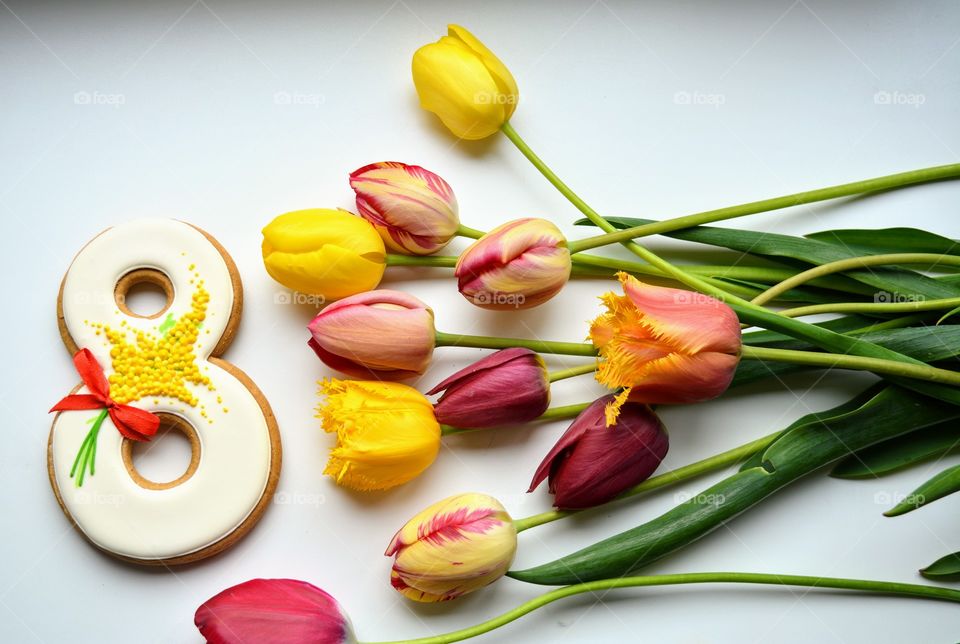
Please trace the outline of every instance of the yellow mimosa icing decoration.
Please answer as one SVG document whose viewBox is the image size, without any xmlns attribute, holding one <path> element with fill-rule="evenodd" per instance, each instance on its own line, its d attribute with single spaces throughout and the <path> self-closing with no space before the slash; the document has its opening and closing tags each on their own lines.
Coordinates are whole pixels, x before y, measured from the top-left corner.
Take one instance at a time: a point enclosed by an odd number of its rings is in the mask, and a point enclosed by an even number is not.
<svg viewBox="0 0 960 644">
<path fill-rule="evenodd" d="M 98 322 L 92 325 L 102 331 L 109 344 L 113 371 L 108 377 L 113 399 L 121 405 L 147 397 L 168 397 L 177 399 L 193 408 L 199 401 L 187 384 L 203 386 L 214 391 L 209 377 L 202 373 L 198 364 L 195 349 L 201 325 L 206 317 L 209 295 L 200 279 L 192 298 L 191 309 L 158 335 L 139 330 L 135 331 L 134 342 L 129 341 L 125 321 L 118 329 Z"/>
</svg>

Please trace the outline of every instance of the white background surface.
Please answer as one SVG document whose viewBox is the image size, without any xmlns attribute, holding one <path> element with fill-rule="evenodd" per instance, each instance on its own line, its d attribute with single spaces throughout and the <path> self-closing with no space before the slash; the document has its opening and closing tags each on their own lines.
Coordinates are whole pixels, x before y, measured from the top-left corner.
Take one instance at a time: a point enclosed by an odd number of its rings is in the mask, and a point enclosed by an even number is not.
<svg viewBox="0 0 960 644">
<path fill-rule="evenodd" d="M 533 470 L 563 428 L 563 424 L 450 438 L 433 468 L 408 486 L 380 494 L 349 494 L 321 475 L 330 440 L 313 417 L 316 379 L 329 374 L 304 344 L 312 307 L 275 304 L 279 289 L 261 269 L 259 229 L 274 215 L 303 207 L 352 207 L 347 172 L 369 162 L 394 159 L 421 164 L 445 176 L 459 196 L 464 224 L 485 228 L 518 216 L 549 216 L 574 237 L 576 213 L 502 137 L 475 144 L 457 143 L 417 104 L 408 69 L 412 51 L 440 34 L 448 21 L 464 24 L 486 41 L 515 72 L 523 97 L 513 123 L 542 156 L 602 213 L 667 217 L 918 167 L 960 161 L 959 7 L 953 3 L 698 2 L 492 3 L 407 2 L 238 4 L 219 1 L 57 3 L 4 0 L 0 9 L 0 252 L 7 305 L 3 337 L 2 555 L 0 559 L 0 642 L 199 642 L 192 620 L 195 608 L 216 591 L 252 577 L 297 577 L 319 585 L 340 598 L 365 641 L 420 636 L 475 624 L 541 591 L 509 579 L 461 601 L 440 606 L 411 606 L 390 589 L 384 548 L 394 531 L 419 509 L 453 492 L 473 490 L 495 494 L 518 517 L 549 508 L 547 493 L 523 494 Z M 247 538 L 218 558 L 174 571 L 133 568 L 100 554 L 69 528 L 49 489 L 44 459 L 50 406 L 77 381 L 56 329 L 55 298 L 61 276 L 79 246 L 104 227 L 138 216 L 171 216 L 193 222 L 219 238 L 236 260 L 247 290 L 243 325 L 227 357 L 252 376 L 269 398 L 280 422 L 285 450 L 280 499 Z M 486 641 L 837 642 L 953 642 L 960 628 L 960 613 L 950 604 L 766 588 L 702 587 L 625 591 L 556 603 L 488 637 Z M 841 482 L 818 475 L 793 486 L 686 550 L 650 566 L 648 572 L 727 570 L 833 575 L 920 582 L 916 569 L 960 547 L 955 498 L 904 517 L 886 520 L 879 513 L 938 469 L 959 461 L 952 457 L 877 481 Z M 717 402 L 662 412 L 673 439 L 665 470 L 739 444 L 846 399 L 870 378 L 831 373 L 811 392 L 812 376 L 737 392 Z M 457 295 L 449 273 L 390 271 L 386 285 L 410 290 L 433 305 L 442 331 L 581 339 L 605 282 L 578 282 L 544 307 L 514 316 L 478 311 Z M 759 216 L 736 224 L 800 234 L 835 227 L 917 225 L 957 238 L 959 185 L 953 183 Z M 543 562 L 653 517 L 709 483 L 710 479 L 521 535 L 517 567 Z M 442 349 L 419 387 L 426 388 L 480 354 Z M 557 386 L 557 403 L 585 401 L 598 391 L 583 377 Z M 876 92 L 902 97 L 883 105 Z"/>
</svg>

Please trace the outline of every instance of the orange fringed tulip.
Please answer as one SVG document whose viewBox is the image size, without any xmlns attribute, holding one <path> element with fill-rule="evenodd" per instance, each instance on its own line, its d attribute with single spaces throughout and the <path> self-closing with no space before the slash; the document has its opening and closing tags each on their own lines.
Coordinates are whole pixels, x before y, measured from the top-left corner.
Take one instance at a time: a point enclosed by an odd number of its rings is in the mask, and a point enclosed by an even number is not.
<svg viewBox="0 0 960 644">
<path fill-rule="evenodd" d="M 497 500 L 485 494 L 470 493 L 452 496 L 430 506 L 408 521 L 393 538 L 384 555 L 396 557 L 391 572 L 391 583 L 395 589 L 409 599 L 421 602 L 438 602 L 453 599 L 488 585 L 504 575 L 512 562 L 517 548 L 517 533 L 511 517 Z"/>
<path fill-rule="evenodd" d="M 699 402 L 717 397 L 729 387 L 739 360 L 741 337 L 739 320 L 731 308 L 718 300 L 695 292 L 648 285 L 623 272 L 617 274 L 624 289 L 624 296 L 608 292 L 601 299 L 608 310 L 593 321 L 590 330 L 590 338 L 602 357 L 596 377 L 601 384 L 614 389 L 623 388 L 623 392 L 607 408 L 607 424 L 615 421 L 621 405 L 628 399 L 635 402 L 672 404 Z"/>
<path fill-rule="evenodd" d="M 324 473 L 334 478 L 338 485 L 362 491 L 387 489 L 408 482 L 430 466 L 437 456 L 440 447 L 441 429 L 434 415 L 430 401 L 412 387 L 397 383 L 370 381 L 346 381 L 333 379 L 321 382 L 321 393 L 327 397 L 318 409 L 324 430 L 337 433 L 337 444 L 331 451 Z"/>
</svg>

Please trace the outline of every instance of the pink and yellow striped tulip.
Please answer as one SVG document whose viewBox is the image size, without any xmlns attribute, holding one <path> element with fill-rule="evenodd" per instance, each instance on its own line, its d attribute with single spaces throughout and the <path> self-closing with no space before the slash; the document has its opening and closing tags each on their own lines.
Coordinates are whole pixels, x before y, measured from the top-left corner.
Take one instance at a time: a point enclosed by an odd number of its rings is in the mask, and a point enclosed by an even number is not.
<svg viewBox="0 0 960 644">
<path fill-rule="evenodd" d="M 590 338 L 599 351 L 601 358 L 596 379 L 609 388 L 624 390 L 607 409 L 607 424 L 614 423 L 620 406 L 627 400 L 653 404 L 695 403 L 717 397 L 728 388 L 738 364 L 741 347 L 740 323 L 734 311 L 727 305 L 713 298 L 694 292 L 650 285 L 622 272 L 617 275 L 624 289 L 624 297 L 608 291 L 601 299 L 608 310 L 593 321 L 590 330 Z"/>
<path fill-rule="evenodd" d="M 353 295 L 326 307 L 307 325 L 312 337 L 307 343 L 327 366 L 355 377 L 374 377 L 392 380 L 408 378 L 421 374 L 430 363 L 435 345 L 434 313 L 427 305 L 412 295 L 398 291 L 381 289 Z"/>
<path fill-rule="evenodd" d="M 453 599 L 481 588 L 495 581 L 505 574 L 513 560 L 517 546 L 517 534 L 511 517 L 497 500 L 485 494 L 469 493 L 452 496 L 430 506 L 411 519 L 393 538 L 384 555 L 396 557 L 391 572 L 391 585 L 407 598 L 421 602 L 439 602 Z"/>
<path fill-rule="evenodd" d="M 350 184 L 354 191 L 359 214 L 373 225 L 382 238 L 387 248 L 394 252 L 415 255 L 427 255 L 440 250 L 455 236 L 460 225 L 457 201 L 451 188 L 440 176 L 419 166 L 396 162 L 381 162 L 365 166 L 350 174 Z"/>
<path fill-rule="evenodd" d="M 569 279 L 572 263 L 566 240 L 562 233 L 553 223 L 543 219 L 527 218 L 512 221 L 497 227 L 475 242 L 459 256 L 455 269 L 460 293 L 469 301 L 482 308 L 497 310 L 532 308 L 547 301 L 560 291 Z"/>
</svg>

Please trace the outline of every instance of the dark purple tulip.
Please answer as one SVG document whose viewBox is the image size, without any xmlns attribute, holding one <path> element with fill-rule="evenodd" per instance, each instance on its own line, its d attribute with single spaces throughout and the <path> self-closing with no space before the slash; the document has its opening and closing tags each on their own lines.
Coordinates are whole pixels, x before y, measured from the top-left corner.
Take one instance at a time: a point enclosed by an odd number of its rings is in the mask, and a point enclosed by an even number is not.
<svg viewBox="0 0 960 644">
<path fill-rule="evenodd" d="M 435 405 L 435 416 L 440 423 L 465 428 L 487 428 L 508 424 L 521 423 L 537 418 L 547 409 L 550 397 L 548 375 L 543 361 L 537 353 L 525 348 L 509 348 L 491 354 L 452 375 L 427 392 L 428 396 L 444 392 Z"/>
<path fill-rule="evenodd" d="M 581 509 L 605 503 L 624 491 L 648 478 L 657 468 L 667 453 L 669 442 L 668 435 L 659 418 L 647 405 L 628 401 L 622 407 L 615 425 L 606 426 L 605 407 L 615 398 L 611 394 L 597 400 L 579 414 L 537 469 L 528 492 L 532 491 L 549 476 L 549 491 L 555 495 L 554 504 L 559 509 Z"/>
</svg>

